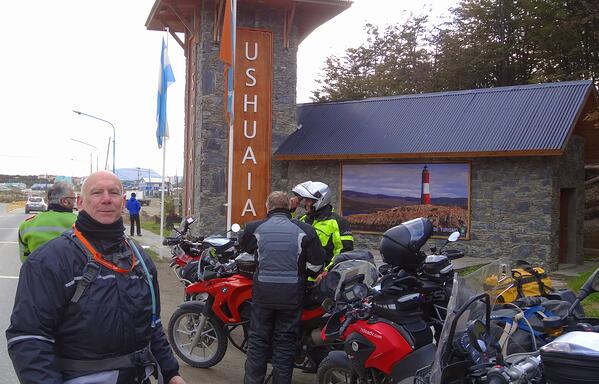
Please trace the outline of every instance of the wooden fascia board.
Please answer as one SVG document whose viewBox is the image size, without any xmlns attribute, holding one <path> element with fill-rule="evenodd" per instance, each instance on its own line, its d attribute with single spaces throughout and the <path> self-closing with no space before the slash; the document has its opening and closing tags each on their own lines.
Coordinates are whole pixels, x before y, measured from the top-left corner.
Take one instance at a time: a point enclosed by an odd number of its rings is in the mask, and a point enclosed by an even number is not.
<svg viewBox="0 0 599 384">
<path fill-rule="evenodd" d="M 166 5 L 180 21 L 190 34 L 194 33 L 193 29 L 193 25 L 184 16 L 178 7 L 171 3 L 166 3 Z"/>
<path fill-rule="evenodd" d="M 146 28 L 150 28 L 150 26 L 152 22 L 155 18 L 158 11 L 161 8 L 162 4 L 162 0 L 156 0 L 152 7 L 145 24 Z"/>
<path fill-rule="evenodd" d="M 474 158 L 497 157 L 519 157 L 542 156 L 558 156 L 562 154 L 562 149 L 556 149 L 554 150 L 540 150 L 518 151 L 490 151 L 468 152 L 448 152 L 414 153 L 387 153 L 365 154 L 338 154 L 316 155 L 287 155 L 275 154 L 273 159 L 290 161 L 297 160 L 354 160 L 381 159 L 403 159 L 426 158 Z"/>
</svg>

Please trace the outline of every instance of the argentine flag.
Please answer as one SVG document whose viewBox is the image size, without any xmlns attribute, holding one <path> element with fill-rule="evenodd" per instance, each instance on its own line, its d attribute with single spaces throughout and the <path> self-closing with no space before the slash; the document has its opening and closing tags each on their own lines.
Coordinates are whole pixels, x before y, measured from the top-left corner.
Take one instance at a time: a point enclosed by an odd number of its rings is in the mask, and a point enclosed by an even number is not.
<svg viewBox="0 0 599 384">
<path fill-rule="evenodd" d="M 167 89 L 175 80 L 171 65 L 168 56 L 167 46 L 163 38 L 162 44 L 161 61 L 158 84 L 157 105 L 157 116 L 156 114 L 157 126 L 156 135 L 159 149 L 162 147 L 163 139 L 169 137 L 167 118 Z"/>
</svg>

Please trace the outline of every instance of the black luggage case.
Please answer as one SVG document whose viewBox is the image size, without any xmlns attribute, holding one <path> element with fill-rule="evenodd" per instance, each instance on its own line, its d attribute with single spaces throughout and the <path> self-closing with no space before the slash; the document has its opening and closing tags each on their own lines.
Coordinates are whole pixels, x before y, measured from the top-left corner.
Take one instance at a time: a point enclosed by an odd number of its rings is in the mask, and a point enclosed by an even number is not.
<svg viewBox="0 0 599 384">
<path fill-rule="evenodd" d="M 571 332 L 557 338 L 553 341 L 542 347 L 540 352 L 547 384 L 582 384 L 599 383 L 599 334 L 594 332 Z"/>
</svg>

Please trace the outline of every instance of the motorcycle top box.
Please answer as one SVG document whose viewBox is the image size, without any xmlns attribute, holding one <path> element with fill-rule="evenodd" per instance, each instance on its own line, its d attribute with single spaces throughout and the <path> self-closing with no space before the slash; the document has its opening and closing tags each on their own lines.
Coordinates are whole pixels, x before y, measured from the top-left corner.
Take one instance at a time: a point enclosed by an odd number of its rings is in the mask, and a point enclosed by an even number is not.
<svg viewBox="0 0 599 384">
<path fill-rule="evenodd" d="M 553 341 L 540 348 L 540 352 L 546 378 L 548 384 L 580 384 L 595 383 L 599 382 L 599 333 L 574 331 L 560 336 Z"/>
<path fill-rule="evenodd" d="M 418 218 L 403 223 L 391 228 L 384 233 L 379 248 L 384 262 L 395 267 L 399 267 L 406 270 L 413 270 L 420 266 L 426 255 L 419 250 L 427 241 L 432 234 L 433 230 L 432 222 L 425 218 Z"/>
</svg>

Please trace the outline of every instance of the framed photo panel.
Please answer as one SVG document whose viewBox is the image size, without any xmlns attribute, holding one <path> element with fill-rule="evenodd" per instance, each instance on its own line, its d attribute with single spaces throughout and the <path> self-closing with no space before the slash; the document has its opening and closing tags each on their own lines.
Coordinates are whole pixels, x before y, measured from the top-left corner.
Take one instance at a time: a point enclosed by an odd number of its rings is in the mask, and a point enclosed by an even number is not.
<svg viewBox="0 0 599 384">
<path fill-rule="evenodd" d="M 432 221 L 434 228 L 433 237 L 446 237 L 454 231 L 459 231 L 463 239 L 470 239 L 470 163 L 366 163 L 355 164 L 347 163 L 342 165 L 342 195 L 341 199 L 342 213 L 350 222 L 352 230 L 356 232 L 382 233 L 388 229 L 403 222 L 419 217 L 427 217 Z"/>
</svg>

